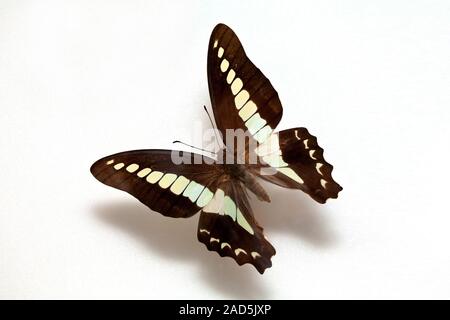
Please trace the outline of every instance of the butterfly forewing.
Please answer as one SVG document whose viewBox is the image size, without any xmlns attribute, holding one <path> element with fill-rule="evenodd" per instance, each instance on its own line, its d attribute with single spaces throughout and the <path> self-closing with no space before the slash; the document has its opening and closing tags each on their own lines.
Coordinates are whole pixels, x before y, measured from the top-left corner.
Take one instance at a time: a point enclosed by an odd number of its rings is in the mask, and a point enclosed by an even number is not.
<svg viewBox="0 0 450 320">
<path fill-rule="evenodd" d="M 163 150 L 135 150 L 111 155 L 99 160 L 92 165 L 91 172 L 99 181 L 109 186 L 128 192 L 150 208 L 164 215 L 172 217 L 189 217 L 196 213 L 210 201 L 217 187 L 218 178 L 221 174 L 220 167 L 215 164 L 200 163 L 199 159 L 200 155 L 184 152 L 183 156 L 188 163 L 176 164 L 172 161 L 172 153 L 179 151 Z M 207 163 L 212 163 L 211 158 Z"/>
<path fill-rule="evenodd" d="M 226 129 L 241 129 L 248 132 L 259 143 L 264 142 L 278 124 L 282 116 L 282 107 L 277 93 L 270 82 L 256 66 L 248 58 L 237 36 L 230 28 L 223 24 L 219 24 L 214 29 L 210 39 L 208 51 L 208 80 L 210 95 L 216 123 L 223 136 L 226 137 Z"/>
</svg>

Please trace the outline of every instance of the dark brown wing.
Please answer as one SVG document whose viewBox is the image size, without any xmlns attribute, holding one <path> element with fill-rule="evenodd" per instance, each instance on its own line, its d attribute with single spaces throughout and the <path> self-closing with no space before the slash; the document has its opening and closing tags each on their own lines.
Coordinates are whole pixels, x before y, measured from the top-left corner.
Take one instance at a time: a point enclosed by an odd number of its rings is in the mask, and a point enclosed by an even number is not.
<svg viewBox="0 0 450 320">
<path fill-rule="evenodd" d="M 282 118 L 282 107 L 277 93 L 269 81 L 263 74 L 250 60 L 246 55 L 237 35 L 227 26 L 219 23 L 212 32 L 209 44 L 207 65 L 209 90 L 216 123 L 224 138 L 226 129 L 241 129 L 248 132 L 261 144 L 270 134 Z"/>
<path fill-rule="evenodd" d="M 179 151 L 163 150 L 135 150 L 111 155 L 96 161 L 91 168 L 91 173 L 101 182 L 109 186 L 128 192 L 150 208 L 166 216 L 175 217 L 189 217 L 195 214 L 211 200 L 217 187 L 217 177 L 221 175 L 218 165 L 207 163 L 213 163 L 212 159 L 201 161 L 202 156 L 187 152 L 181 152 L 185 163 L 175 164 L 171 156 L 181 155 Z"/>
<path fill-rule="evenodd" d="M 291 188 L 300 189 L 309 194 L 312 198 L 320 203 L 325 203 L 328 198 L 337 198 L 338 194 L 342 189 L 340 185 L 334 181 L 331 174 L 333 167 L 323 159 L 323 150 L 317 143 L 317 139 L 309 133 L 306 128 L 294 128 L 272 134 L 266 142 L 258 147 L 256 151 L 262 161 L 266 165 L 250 165 L 249 168 L 252 172 L 264 179 L 284 187 Z"/>
<path fill-rule="evenodd" d="M 275 253 L 275 249 L 266 239 L 263 233 L 263 229 L 259 226 L 254 217 L 251 209 L 245 189 L 240 182 L 233 180 L 220 184 L 216 191 L 213 199 L 207 206 L 203 208 L 200 217 L 198 229 L 198 237 L 199 241 L 205 244 L 209 251 L 217 251 L 220 256 L 228 256 L 234 258 L 239 265 L 247 263 L 252 264 L 261 274 L 272 265 L 271 258 Z"/>
</svg>

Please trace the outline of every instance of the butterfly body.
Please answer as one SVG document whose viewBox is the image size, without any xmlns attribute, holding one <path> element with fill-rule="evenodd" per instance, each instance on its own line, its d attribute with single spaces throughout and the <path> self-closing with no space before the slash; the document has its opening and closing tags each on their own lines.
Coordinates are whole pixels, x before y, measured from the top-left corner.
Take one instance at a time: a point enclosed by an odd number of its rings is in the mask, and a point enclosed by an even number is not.
<svg viewBox="0 0 450 320">
<path fill-rule="evenodd" d="M 224 175 L 226 180 L 231 181 L 235 181 L 240 183 L 246 188 L 256 195 L 259 200 L 263 201 L 270 202 L 270 198 L 265 190 L 258 181 L 256 177 L 250 172 L 245 164 L 231 163 L 233 164 L 223 164 L 223 169 Z"/>
<path fill-rule="evenodd" d="M 232 258 L 240 265 L 250 263 L 261 273 L 272 265 L 271 259 L 276 252 L 263 233 L 263 229 L 256 220 L 250 205 L 247 190 L 251 191 L 259 200 L 270 202 L 269 196 L 260 183 L 259 178 L 286 188 L 302 190 L 319 203 L 324 203 L 330 198 L 335 198 L 342 189 L 331 177 L 332 166 L 323 159 L 323 150 L 317 143 L 317 139 L 302 127 L 273 132 L 281 119 L 283 110 L 277 93 L 269 81 L 249 59 L 235 33 L 224 24 L 218 24 L 211 34 L 208 51 L 208 81 L 214 118 L 226 147 L 218 151 L 216 159 L 188 152 L 156 149 L 127 151 L 105 157 L 95 162 L 91 167 L 91 174 L 102 183 L 129 193 L 151 209 L 169 217 L 188 218 L 200 212 L 197 237 L 210 250 Z M 239 134 L 230 139 L 228 135 L 230 130 Z"/>
</svg>

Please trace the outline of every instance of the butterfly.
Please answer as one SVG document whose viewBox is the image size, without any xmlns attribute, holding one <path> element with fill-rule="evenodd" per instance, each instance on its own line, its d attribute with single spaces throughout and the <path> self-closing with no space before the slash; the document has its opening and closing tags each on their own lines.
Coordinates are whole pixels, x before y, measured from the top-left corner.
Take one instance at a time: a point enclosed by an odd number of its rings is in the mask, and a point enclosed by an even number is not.
<svg viewBox="0 0 450 320">
<path fill-rule="evenodd" d="M 198 240 L 206 245 L 207 249 L 232 258 L 240 265 L 248 263 L 254 266 L 261 274 L 272 265 L 271 258 L 276 252 L 263 233 L 263 229 L 256 220 L 249 202 L 249 191 L 262 201 L 270 202 L 270 198 L 260 183 L 262 179 L 286 188 L 302 190 L 318 203 L 325 203 L 328 198 L 336 198 L 342 187 L 334 181 L 331 174 L 333 167 L 323 159 L 323 150 L 306 128 L 301 127 L 273 132 L 282 117 L 283 110 L 277 93 L 269 81 L 247 56 L 240 41 L 232 29 L 223 24 L 218 24 L 213 30 L 209 42 L 207 58 L 208 85 L 215 122 L 224 143 L 214 158 L 184 151 L 151 149 L 122 152 L 105 157 L 95 162 L 90 170 L 95 178 L 106 185 L 128 192 L 151 209 L 165 216 L 177 218 L 188 218 L 200 212 L 197 234 Z M 245 132 L 245 148 L 240 148 L 238 143 L 232 143 L 224 140 L 229 130 Z M 174 155 L 181 154 L 184 161 L 174 164 Z M 228 157 L 238 161 L 217 161 Z M 204 160 L 199 163 L 198 157 Z"/>
</svg>

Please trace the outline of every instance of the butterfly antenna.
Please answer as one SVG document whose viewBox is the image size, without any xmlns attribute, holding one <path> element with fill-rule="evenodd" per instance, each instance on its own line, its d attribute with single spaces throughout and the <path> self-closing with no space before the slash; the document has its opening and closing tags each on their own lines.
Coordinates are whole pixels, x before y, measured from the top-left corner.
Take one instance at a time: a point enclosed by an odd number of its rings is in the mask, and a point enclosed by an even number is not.
<svg viewBox="0 0 450 320">
<path fill-rule="evenodd" d="M 218 145 L 220 148 L 221 144 L 217 134 L 217 129 L 213 122 L 211 117 L 205 105 L 203 107 L 207 114 L 211 124 L 214 130 L 215 137 Z"/>
<path fill-rule="evenodd" d="M 216 155 L 218 154 L 215 152 L 204 149 L 197 147 L 191 145 L 178 140 L 176 140 L 172 142 L 175 144 L 178 143 L 195 149 L 198 150 L 210 153 Z"/>
</svg>

